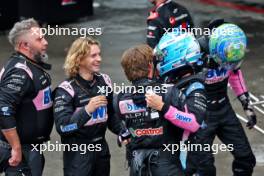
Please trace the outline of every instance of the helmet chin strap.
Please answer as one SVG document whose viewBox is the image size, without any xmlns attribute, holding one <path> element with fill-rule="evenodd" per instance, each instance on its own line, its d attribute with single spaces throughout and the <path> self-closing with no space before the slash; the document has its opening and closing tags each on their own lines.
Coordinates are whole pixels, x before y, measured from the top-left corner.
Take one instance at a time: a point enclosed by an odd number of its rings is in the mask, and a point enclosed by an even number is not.
<svg viewBox="0 0 264 176">
<path fill-rule="evenodd" d="M 153 71 L 152 74 L 152 78 L 155 78 L 156 76 L 156 69 L 157 63 L 156 65 L 154 61 Z"/>
<path fill-rule="evenodd" d="M 155 79 L 153 78 L 158 79 L 160 78 L 159 75 L 155 75 L 157 74 L 157 68 L 158 62 L 155 56 L 154 55 L 153 62 L 153 66 L 152 79 Z"/>
</svg>

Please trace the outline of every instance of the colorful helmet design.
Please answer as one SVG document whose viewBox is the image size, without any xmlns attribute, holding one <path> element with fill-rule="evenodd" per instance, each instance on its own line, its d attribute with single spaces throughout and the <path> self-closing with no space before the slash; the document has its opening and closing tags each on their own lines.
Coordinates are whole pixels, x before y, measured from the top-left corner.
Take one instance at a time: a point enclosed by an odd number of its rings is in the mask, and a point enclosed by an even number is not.
<svg viewBox="0 0 264 176">
<path fill-rule="evenodd" d="M 157 63 L 157 68 L 159 71 L 160 76 L 162 76 L 172 71 L 182 68 L 186 66 L 191 66 L 200 60 L 201 56 L 201 52 L 199 43 L 193 35 L 194 34 L 188 33 L 171 32 L 163 35 L 163 36 L 154 50 L 154 54 L 156 58 L 158 65 Z"/>
<path fill-rule="evenodd" d="M 237 26 L 237 25 L 227 23 L 221 25 L 213 30 L 212 34 L 209 39 L 209 49 L 210 55 L 218 64 L 235 63 L 239 63 L 244 57 L 246 50 L 247 45 L 247 41 L 246 36 L 242 29 Z"/>
</svg>

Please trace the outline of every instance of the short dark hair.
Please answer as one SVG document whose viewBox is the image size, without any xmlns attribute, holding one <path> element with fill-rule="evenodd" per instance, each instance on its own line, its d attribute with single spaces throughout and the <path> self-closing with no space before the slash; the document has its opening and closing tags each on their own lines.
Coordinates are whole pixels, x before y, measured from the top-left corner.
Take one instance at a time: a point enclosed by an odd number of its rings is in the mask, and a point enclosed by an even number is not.
<svg viewBox="0 0 264 176">
<path fill-rule="evenodd" d="M 151 47 L 145 44 L 142 44 L 128 49 L 123 53 L 121 61 L 121 64 L 126 76 L 129 81 L 133 81 L 144 77 L 147 77 L 149 72 L 149 64 L 152 64 L 153 62 L 153 51 Z"/>
</svg>

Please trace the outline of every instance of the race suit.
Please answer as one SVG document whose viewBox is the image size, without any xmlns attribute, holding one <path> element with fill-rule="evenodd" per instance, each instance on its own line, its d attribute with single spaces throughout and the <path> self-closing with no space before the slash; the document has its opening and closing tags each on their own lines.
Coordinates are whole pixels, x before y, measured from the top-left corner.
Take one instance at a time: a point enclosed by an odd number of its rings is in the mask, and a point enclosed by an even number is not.
<svg viewBox="0 0 264 176">
<path fill-rule="evenodd" d="M 110 154 L 108 145 L 105 139 L 105 135 L 107 127 L 115 134 L 119 134 L 122 129 L 121 122 L 113 116 L 112 98 L 112 94 L 105 91 L 109 87 L 111 87 L 111 81 L 108 75 L 104 74 L 95 74 L 93 80 L 89 81 L 85 80 L 79 75 L 78 75 L 63 82 L 56 88 L 54 100 L 54 117 L 57 131 L 61 136 L 61 140 L 63 144 L 69 144 L 72 146 L 77 143 L 78 146 L 85 145 L 88 147 L 92 145 L 96 147 L 90 149 L 85 152 L 79 150 L 77 151 L 63 151 L 64 175 L 67 176 L 76 176 L 74 175 L 83 176 L 108 176 L 110 173 Z M 107 97 L 108 105 L 99 107 L 89 116 L 84 107 L 89 103 L 90 98 L 94 97 L 100 95 L 104 95 Z"/>
<path fill-rule="evenodd" d="M 189 29 L 189 30 L 193 27 L 194 27 L 192 19 L 189 13 L 186 8 L 178 4 L 171 0 L 168 0 L 164 2 L 160 4 L 159 4 L 152 9 L 148 18 L 147 19 L 147 43 L 150 47 L 154 48 L 158 43 L 163 34 L 167 32 L 170 32 L 181 29 Z"/>
<path fill-rule="evenodd" d="M 33 146 L 30 144 L 41 144 L 46 141 L 49 140 L 51 131 L 53 126 L 53 120 L 51 92 L 51 80 L 49 74 L 43 70 L 41 66 L 27 58 L 27 57 L 20 53 L 14 53 L 9 60 L 4 66 L 0 73 L 0 127 L 2 131 L 16 128 L 22 147 L 22 162 L 16 167 L 12 167 L 8 165 L 8 160 L 11 156 L 11 147 L 7 142 L 2 132 L 0 132 L 0 170 L 4 171 L 7 175 L 29 175 L 38 176 L 42 174 L 44 163 L 44 156 L 37 151 L 33 150 Z"/>
<path fill-rule="evenodd" d="M 207 128 L 203 129 L 199 134 L 198 138 L 206 144 L 212 145 L 216 135 L 224 144 L 229 145 L 231 144 L 233 149 L 231 152 L 234 157 L 232 168 L 234 176 L 251 176 L 253 172 L 253 169 L 256 163 L 255 157 L 253 153 L 245 133 L 242 126 L 237 117 L 230 103 L 227 92 L 227 84 L 229 83 L 237 97 L 244 94 L 247 94 L 247 90 L 242 73 L 240 69 L 232 69 L 227 66 L 220 66 L 211 60 L 210 64 L 208 65 L 207 76 L 205 83 L 208 101 L 207 106 L 208 108 L 206 120 Z M 192 167 L 189 167 L 187 171 L 187 176 L 192 175 L 195 171 L 201 176 L 216 176 L 216 169 L 214 165 L 214 159 L 213 154 L 210 152 L 200 152 L 197 160 L 193 163 Z M 194 169 L 198 166 L 198 170 Z"/>
<path fill-rule="evenodd" d="M 125 123 L 131 134 L 131 141 L 127 146 L 127 158 L 129 162 L 131 176 L 145 175 L 162 176 L 170 176 L 175 175 L 179 176 L 183 175 L 183 170 L 179 159 L 180 151 L 178 150 L 174 153 L 165 149 L 165 145 L 180 145 L 183 136 L 185 139 L 189 134 L 197 131 L 200 127 L 202 120 L 205 115 L 206 105 L 206 100 L 204 93 L 203 85 L 197 82 L 188 84 L 184 89 L 180 90 L 174 86 L 167 87 L 167 86 L 148 79 L 141 79 L 132 83 L 137 88 L 137 93 L 120 93 L 114 100 L 114 106 L 119 116 Z M 159 95 L 161 95 L 165 104 L 160 112 L 146 106 L 145 98 L 145 94 L 149 89 L 153 90 Z"/>
</svg>

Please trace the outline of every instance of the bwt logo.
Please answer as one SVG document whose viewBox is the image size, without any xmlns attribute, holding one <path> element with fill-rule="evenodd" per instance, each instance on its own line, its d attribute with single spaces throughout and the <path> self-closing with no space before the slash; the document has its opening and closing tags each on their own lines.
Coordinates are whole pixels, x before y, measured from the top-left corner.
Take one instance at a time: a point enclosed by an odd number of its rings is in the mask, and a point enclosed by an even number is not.
<svg viewBox="0 0 264 176">
<path fill-rule="evenodd" d="M 178 114 L 176 114 L 176 118 L 182 121 L 186 122 L 190 122 L 193 120 L 191 118 Z"/>
<path fill-rule="evenodd" d="M 207 77 L 208 78 L 219 77 L 226 76 L 227 72 L 228 71 L 224 68 L 220 68 L 222 69 L 212 69 L 208 70 Z"/>
<path fill-rule="evenodd" d="M 97 107 L 96 112 L 95 110 L 92 114 L 92 119 L 95 120 L 100 119 L 104 119 L 107 113 L 107 109 L 106 106 L 102 106 L 98 108 Z"/>
<path fill-rule="evenodd" d="M 128 102 L 126 105 L 127 106 L 127 110 L 130 111 L 134 111 L 132 112 L 136 111 L 145 110 L 145 108 L 143 107 L 138 106 L 133 103 L 129 104 Z"/>
</svg>

